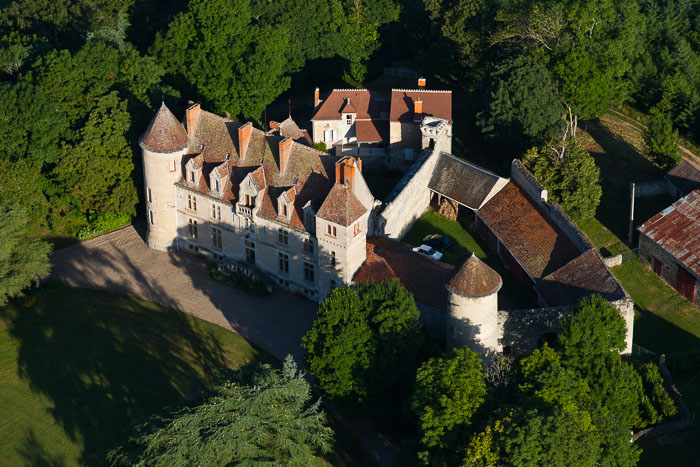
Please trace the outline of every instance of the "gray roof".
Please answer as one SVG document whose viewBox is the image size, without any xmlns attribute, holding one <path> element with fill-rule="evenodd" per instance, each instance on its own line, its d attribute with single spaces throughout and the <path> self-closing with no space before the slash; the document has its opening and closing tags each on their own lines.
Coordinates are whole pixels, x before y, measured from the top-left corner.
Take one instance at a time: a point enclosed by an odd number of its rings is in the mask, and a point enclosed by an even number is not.
<svg viewBox="0 0 700 467">
<path fill-rule="evenodd" d="M 686 161 L 684 161 L 666 174 L 665 179 L 675 185 L 680 192 L 682 197 L 693 191 L 700 188 L 700 170 Z"/>
<path fill-rule="evenodd" d="M 437 162 L 428 186 L 432 190 L 474 210 L 479 208 L 499 179 L 498 176 L 458 158 L 446 153 L 441 153 Z"/>
</svg>

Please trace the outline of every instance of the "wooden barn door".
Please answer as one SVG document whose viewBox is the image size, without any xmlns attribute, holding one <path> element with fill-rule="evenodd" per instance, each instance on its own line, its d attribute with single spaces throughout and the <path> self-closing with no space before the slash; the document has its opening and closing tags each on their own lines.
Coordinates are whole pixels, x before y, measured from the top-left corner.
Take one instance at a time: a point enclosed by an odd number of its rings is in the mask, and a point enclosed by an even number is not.
<svg viewBox="0 0 700 467">
<path fill-rule="evenodd" d="M 677 274 L 676 289 L 684 296 L 693 303 L 694 298 L 695 286 L 695 281 L 694 277 L 683 268 L 679 267 Z"/>
<path fill-rule="evenodd" d="M 661 275 L 661 268 L 662 264 L 660 260 L 654 257 L 653 260 L 653 268 L 654 272 L 658 275 Z"/>
</svg>

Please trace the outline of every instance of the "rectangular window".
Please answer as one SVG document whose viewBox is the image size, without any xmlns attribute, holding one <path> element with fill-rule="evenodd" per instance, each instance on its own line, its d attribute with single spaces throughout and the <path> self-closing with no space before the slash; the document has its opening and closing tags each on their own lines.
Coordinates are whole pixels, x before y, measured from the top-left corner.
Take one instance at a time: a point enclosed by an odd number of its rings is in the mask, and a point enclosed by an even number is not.
<svg viewBox="0 0 700 467">
<path fill-rule="evenodd" d="M 287 208 L 286 204 L 283 204 L 282 207 L 282 213 L 284 217 L 287 217 L 288 213 L 287 215 Z"/>
<path fill-rule="evenodd" d="M 149 211 L 149 220 L 151 225 L 154 225 L 154 220 L 153 211 Z"/>
<path fill-rule="evenodd" d="M 192 196 L 188 194 L 187 197 L 187 205 L 188 209 L 192 209 Z"/>
<path fill-rule="evenodd" d="M 253 221 L 247 218 L 245 218 L 244 225 L 244 229 L 247 231 L 254 232 L 255 230 L 255 225 Z"/>
<path fill-rule="evenodd" d="M 329 224 L 327 226 L 327 235 L 332 237 L 336 237 L 337 232 L 336 231 L 336 227 Z"/>
<path fill-rule="evenodd" d="M 331 280 L 330 283 L 330 290 L 334 290 L 336 287 L 336 282 L 335 280 Z"/>
<path fill-rule="evenodd" d="M 149 203 L 153 202 L 152 201 L 152 193 L 150 188 L 147 188 L 147 198 Z"/>
<path fill-rule="evenodd" d="M 304 239 L 304 252 L 310 254 L 314 252 L 314 247 L 313 240 L 309 239 Z"/>
<path fill-rule="evenodd" d="M 284 245 L 288 245 L 288 232 L 285 230 L 280 228 L 278 231 L 278 241 Z"/>
<path fill-rule="evenodd" d="M 216 179 L 215 182 L 215 191 L 218 192 L 220 191 L 220 183 L 218 179 Z"/>
<path fill-rule="evenodd" d="M 360 232 L 360 226 L 359 222 L 354 225 L 354 236 L 357 236 Z"/>
<path fill-rule="evenodd" d="M 222 232 L 220 229 L 212 227 L 212 242 L 215 248 L 222 249 Z"/>
<path fill-rule="evenodd" d="M 175 160 L 171 160 L 170 162 L 169 160 L 169 171 L 171 172 L 175 172 L 176 170 L 176 162 Z"/>
<path fill-rule="evenodd" d="M 192 199 L 192 209 L 195 211 L 197 211 L 197 201 L 196 196 L 193 196 Z"/>
<path fill-rule="evenodd" d="M 194 183 L 194 171 L 188 171 L 189 175 L 190 182 L 193 183 Z"/>
<path fill-rule="evenodd" d="M 217 206 L 217 216 L 218 220 L 221 220 L 221 207 L 219 206 Z"/>
<path fill-rule="evenodd" d="M 346 114 L 346 123 L 348 126 L 352 124 L 352 115 L 348 114 L 347 116 Z"/>
<path fill-rule="evenodd" d="M 331 267 L 335 268 L 337 263 L 335 251 L 331 251 L 330 253 L 329 260 Z"/>
<path fill-rule="evenodd" d="M 314 280 L 314 266 L 311 264 L 305 262 L 304 265 L 304 278 L 306 281 L 313 282 Z"/>
<path fill-rule="evenodd" d="M 189 218 L 188 222 L 189 232 L 190 237 L 194 239 L 196 239 L 198 235 L 197 228 L 197 221 Z"/>
<path fill-rule="evenodd" d="M 213 218 L 216 218 L 216 205 L 214 204 L 212 204 L 212 214 L 211 214 Z"/>
<path fill-rule="evenodd" d="M 279 270 L 284 273 L 288 273 L 289 271 L 289 258 L 287 254 L 280 253 L 278 254 L 279 258 Z"/>
</svg>

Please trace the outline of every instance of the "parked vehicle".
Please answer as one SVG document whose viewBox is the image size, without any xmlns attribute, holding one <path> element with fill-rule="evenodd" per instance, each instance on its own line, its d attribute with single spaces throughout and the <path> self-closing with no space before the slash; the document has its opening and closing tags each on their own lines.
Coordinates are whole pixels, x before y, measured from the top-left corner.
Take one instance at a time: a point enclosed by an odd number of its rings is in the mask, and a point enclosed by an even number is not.
<svg viewBox="0 0 700 467">
<path fill-rule="evenodd" d="M 448 237 L 444 235 L 440 234 L 431 234 L 426 236 L 423 240 L 423 244 L 431 246 L 434 248 L 444 250 L 450 247 L 450 241 Z"/>
<path fill-rule="evenodd" d="M 413 248 L 413 251 L 423 254 L 433 259 L 439 260 L 442 258 L 443 254 L 432 247 L 428 245 L 422 244 L 421 246 Z"/>
</svg>

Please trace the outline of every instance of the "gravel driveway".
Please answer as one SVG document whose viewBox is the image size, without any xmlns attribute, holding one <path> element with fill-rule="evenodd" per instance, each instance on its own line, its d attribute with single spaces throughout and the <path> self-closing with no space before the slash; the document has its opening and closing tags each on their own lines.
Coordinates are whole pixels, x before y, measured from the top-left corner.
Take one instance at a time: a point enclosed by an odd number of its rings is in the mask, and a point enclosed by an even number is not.
<svg viewBox="0 0 700 467">
<path fill-rule="evenodd" d="M 270 296 L 262 297 L 252 296 L 209 278 L 204 261 L 186 253 L 160 252 L 148 248 L 142 237 L 146 226 L 138 223 L 58 251 L 52 257 L 53 267 L 52 278 L 61 280 L 70 286 L 97 289 L 134 296 L 182 311 L 236 332 L 280 359 L 291 353 L 300 365 L 302 354 L 301 337 L 312 326 L 318 304 L 277 289 Z M 368 423 L 343 421 L 343 425 L 381 465 L 390 465 L 394 450 Z"/>
</svg>

